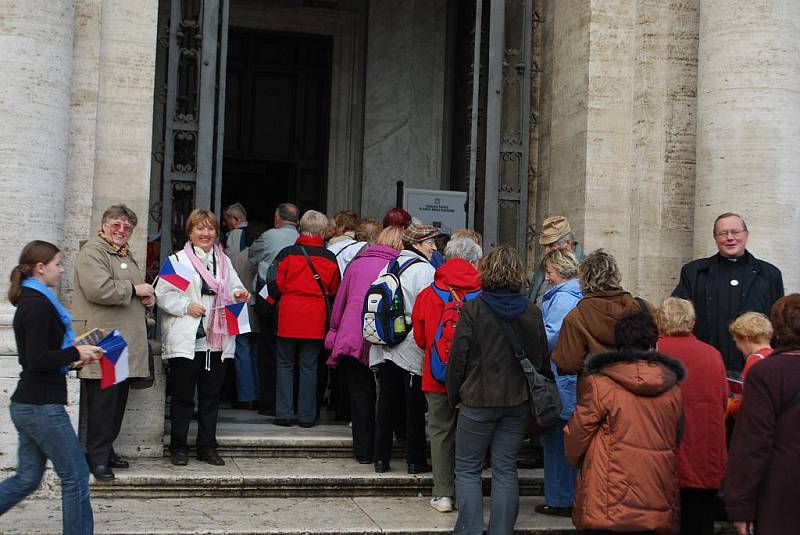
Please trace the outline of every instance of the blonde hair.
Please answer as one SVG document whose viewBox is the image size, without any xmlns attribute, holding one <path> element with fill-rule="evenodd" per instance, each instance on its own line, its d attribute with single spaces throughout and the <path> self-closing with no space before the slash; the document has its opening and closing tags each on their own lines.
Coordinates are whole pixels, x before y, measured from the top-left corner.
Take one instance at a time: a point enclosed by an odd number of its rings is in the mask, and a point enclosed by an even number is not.
<svg viewBox="0 0 800 535">
<path fill-rule="evenodd" d="M 391 247 L 399 251 L 403 249 L 402 235 L 404 230 L 402 227 L 393 225 L 384 228 L 379 234 L 375 242 L 377 244 Z"/>
<path fill-rule="evenodd" d="M 729 327 L 729 331 L 734 338 L 743 339 L 747 338 L 755 340 L 771 340 L 774 332 L 772 324 L 767 316 L 761 313 L 755 312 L 745 312 L 733 321 Z"/>
<path fill-rule="evenodd" d="M 327 230 L 329 222 L 328 216 L 316 210 L 307 210 L 302 216 L 299 223 L 299 229 L 301 234 L 309 235 L 320 236 Z"/>
<path fill-rule="evenodd" d="M 461 228 L 455 230 L 451 235 L 451 240 L 465 238 L 473 240 L 477 245 L 482 246 L 482 238 L 481 234 L 471 229 L 465 228 Z"/>
<path fill-rule="evenodd" d="M 374 243 L 383 228 L 380 222 L 375 219 L 370 218 L 360 219 L 355 231 L 355 237 L 356 241 L 363 241 L 371 243 Z"/>
<path fill-rule="evenodd" d="M 204 223 L 208 224 L 214 228 L 216 233 L 219 234 L 219 221 L 212 211 L 200 208 L 196 208 L 190 212 L 190 213 L 186 220 L 185 227 L 187 236 L 191 234 L 192 230 L 196 227 Z"/>
<path fill-rule="evenodd" d="M 606 291 L 621 290 L 621 275 L 615 258 L 610 254 L 601 249 L 598 249 L 587 256 L 585 260 L 580 264 L 578 271 L 581 288 L 584 294 Z"/>
<path fill-rule="evenodd" d="M 573 279 L 577 277 L 578 273 L 578 262 L 574 254 L 570 251 L 560 249 L 556 249 L 546 254 L 543 259 L 543 266 L 545 270 L 549 267 L 556 271 L 559 275 L 565 279 Z"/>
<path fill-rule="evenodd" d="M 521 291 L 524 281 L 525 274 L 520 257 L 514 248 L 507 245 L 500 245 L 491 251 L 479 261 L 478 268 L 482 288 L 492 290 L 504 288 L 516 292 Z"/>
<path fill-rule="evenodd" d="M 661 306 L 656 312 L 656 321 L 661 334 L 668 336 L 690 333 L 694 326 L 696 319 L 695 309 L 690 301 L 673 297 L 669 297 L 664 300 Z"/>
</svg>

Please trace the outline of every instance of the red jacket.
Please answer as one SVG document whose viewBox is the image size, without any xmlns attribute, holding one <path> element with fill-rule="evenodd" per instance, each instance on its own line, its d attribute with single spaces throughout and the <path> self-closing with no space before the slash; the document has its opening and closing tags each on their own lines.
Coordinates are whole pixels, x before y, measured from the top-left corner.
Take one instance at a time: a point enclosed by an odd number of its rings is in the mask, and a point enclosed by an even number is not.
<svg viewBox="0 0 800 535">
<path fill-rule="evenodd" d="M 418 346 L 425 350 L 421 388 L 426 392 L 443 393 L 447 392 L 445 386 L 432 377 L 430 369 L 430 354 L 435 334 L 444 311 L 444 303 L 430 285 L 417 296 L 412 313 L 413 336 Z M 466 260 L 455 258 L 449 260 L 436 270 L 433 284 L 442 289 L 453 288 L 462 298 L 464 294 L 480 289 L 480 283 L 477 270 Z"/>
<path fill-rule="evenodd" d="M 692 334 L 659 337 L 657 348 L 660 352 L 680 360 L 686 368 L 687 377 L 681 384 L 685 426 L 679 453 L 679 482 L 681 488 L 718 489 L 724 477 L 727 458 L 725 426 L 724 422 L 728 391 L 726 372 L 721 354 L 713 347 L 699 340 Z"/>
<path fill-rule="evenodd" d="M 317 339 L 321 340 L 325 338 L 327 314 L 326 304 L 321 290 L 300 247 L 304 247 L 332 303 L 340 282 L 339 268 L 335 256 L 323 247 L 322 238 L 301 235 L 294 245 L 285 248 L 276 256 L 277 272 L 276 285 L 280 295 L 278 303 L 278 322 L 277 335 L 284 338 Z"/>
</svg>

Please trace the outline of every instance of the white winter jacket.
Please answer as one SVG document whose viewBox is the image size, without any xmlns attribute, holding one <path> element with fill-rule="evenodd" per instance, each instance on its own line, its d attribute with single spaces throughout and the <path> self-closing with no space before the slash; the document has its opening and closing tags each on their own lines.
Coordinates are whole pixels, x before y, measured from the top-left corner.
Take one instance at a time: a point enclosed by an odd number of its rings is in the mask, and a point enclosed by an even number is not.
<svg viewBox="0 0 800 535">
<path fill-rule="evenodd" d="M 432 284 L 434 280 L 435 269 L 424 256 L 404 248 L 397 259 L 401 267 L 414 258 L 421 260 L 408 268 L 401 274 L 400 279 L 403 294 L 406 323 L 410 329 L 405 339 L 399 345 L 391 347 L 375 344 L 371 346 L 369 357 L 371 367 L 388 360 L 405 370 L 421 377 L 424 351 L 416 344 L 412 330 L 411 316 L 415 301 L 421 291 Z M 387 272 L 388 264 L 382 269 L 379 275 Z"/>
<path fill-rule="evenodd" d="M 157 305 L 161 311 L 162 341 L 162 359 L 179 357 L 193 359 L 195 352 L 203 352 L 209 349 L 206 337 L 197 339 L 196 335 L 201 319 L 207 333 L 211 309 L 213 305 L 214 296 L 201 294 L 202 277 L 197 273 L 182 249 L 169 257 L 173 261 L 177 261 L 191 268 L 194 273 L 193 279 L 184 293 L 168 282 L 159 279 L 155 287 Z M 245 289 L 226 254 L 217 256 L 217 262 L 226 262 L 229 270 L 229 289 L 232 294 Z M 235 336 L 226 336 L 222 353 L 222 359 L 233 358 L 235 349 Z M 196 318 L 186 313 L 187 307 L 192 302 L 203 304 L 207 311 L 206 315 L 201 318 Z M 212 253 L 206 253 L 195 246 L 195 253 L 211 272 L 212 266 Z M 219 347 L 210 349 L 219 351 Z"/>
</svg>

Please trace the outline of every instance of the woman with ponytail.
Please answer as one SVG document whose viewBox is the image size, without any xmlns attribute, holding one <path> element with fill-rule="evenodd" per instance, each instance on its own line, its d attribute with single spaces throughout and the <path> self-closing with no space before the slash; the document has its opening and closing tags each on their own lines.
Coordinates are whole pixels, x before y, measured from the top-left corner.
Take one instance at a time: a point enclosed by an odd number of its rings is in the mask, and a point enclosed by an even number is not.
<svg viewBox="0 0 800 535">
<path fill-rule="evenodd" d="M 38 488 L 48 458 L 61 480 L 63 533 L 69 535 L 93 534 L 93 521 L 88 480 L 88 467 L 77 437 L 65 409 L 67 398 L 65 374 L 71 369 L 98 361 L 103 351 L 98 347 L 86 345 L 75 346 L 70 314 L 50 289 L 58 287 L 63 270 L 59 249 L 53 244 L 37 240 L 27 244 L 20 255 L 19 264 L 11 273 L 8 299 L 17 309 L 13 323 L 21 372 L 17 388 L 11 398 L 10 415 L 19 435 L 18 467 L 15 475 L 0 483 L 0 514 L 5 512 Z"/>
</svg>

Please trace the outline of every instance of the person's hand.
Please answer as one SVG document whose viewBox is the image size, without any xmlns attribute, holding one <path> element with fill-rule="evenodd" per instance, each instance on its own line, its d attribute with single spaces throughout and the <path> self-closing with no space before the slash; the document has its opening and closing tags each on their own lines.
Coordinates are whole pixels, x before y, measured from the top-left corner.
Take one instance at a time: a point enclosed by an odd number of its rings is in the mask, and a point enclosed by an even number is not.
<svg viewBox="0 0 800 535">
<path fill-rule="evenodd" d="M 250 299 L 250 293 L 246 290 L 240 290 L 235 292 L 234 292 L 233 296 L 238 302 L 242 302 L 247 301 Z"/>
<path fill-rule="evenodd" d="M 101 358 L 104 353 L 103 349 L 99 347 L 91 345 L 80 345 L 75 347 L 79 353 L 79 359 L 82 365 L 91 364 L 89 363 L 97 362 Z"/>
<path fill-rule="evenodd" d="M 752 527 L 752 523 L 747 521 L 734 521 L 733 524 L 739 535 L 753 535 Z"/>
<path fill-rule="evenodd" d="M 154 297 L 155 293 L 153 286 L 147 283 L 141 283 L 134 286 L 135 292 L 137 297 L 142 298 L 150 297 Z"/>
<path fill-rule="evenodd" d="M 192 302 L 187 307 L 187 314 L 193 317 L 197 318 L 201 317 L 205 315 L 206 311 L 205 307 L 198 303 Z"/>
<path fill-rule="evenodd" d="M 151 308 L 155 305 L 156 301 L 156 300 L 155 296 L 148 296 L 144 297 L 141 297 L 140 299 L 143 305 L 147 308 Z"/>
</svg>

